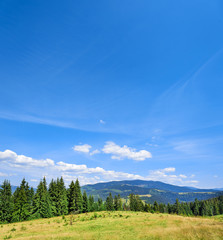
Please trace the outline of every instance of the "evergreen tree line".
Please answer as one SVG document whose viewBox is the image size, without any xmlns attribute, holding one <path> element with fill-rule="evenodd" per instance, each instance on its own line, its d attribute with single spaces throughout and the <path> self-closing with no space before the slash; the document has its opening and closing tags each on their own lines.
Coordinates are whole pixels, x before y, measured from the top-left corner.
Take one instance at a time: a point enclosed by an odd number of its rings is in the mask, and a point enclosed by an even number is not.
<svg viewBox="0 0 223 240">
<path fill-rule="evenodd" d="M 73 180 L 67 190 L 62 177 L 51 181 L 48 187 L 45 178 L 42 179 L 37 187 L 36 191 L 23 179 L 19 187 L 18 186 L 13 194 L 12 193 L 11 186 L 9 181 L 5 180 L 1 186 L 0 191 L 0 223 L 6 223 L 17 222 L 34 219 L 65 215 L 73 213 L 76 214 L 97 211 L 119 211 L 123 210 L 130 211 L 142 211 L 154 213 L 154 212 L 167 213 L 172 213 L 191 216 L 209 216 L 223 214 L 223 196 L 205 201 L 198 201 L 197 198 L 194 202 L 186 203 L 180 203 L 177 199 L 175 204 L 158 204 L 155 200 L 154 204 L 148 204 L 143 202 L 138 195 L 132 194 L 129 195 L 129 201 L 123 203 L 120 195 L 112 197 L 110 192 L 104 203 L 100 197 L 95 201 L 93 196 L 87 196 L 85 190 L 82 194 L 78 179 L 74 182 Z"/>
<path fill-rule="evenodd" d="M 149 204 L 145 203 L 140 199 L 138 195 L 130 194 L 129 199 L 130 203 L 129 206 L 129 210 L 132 211 L 142 211 L 154 213 L 165 213 L 182 215 L 191 216 L 211 216 L 216 215 L 223 214 L 223 196 L 218 196 L 220 197 L 200 201 L 196 199 L 195 200 L 194 202 L 179 202 L 178 198 L 174 204 L 164 204 L 162 203 L 158 204 L 155 200 L 154 204 Z"/>
<path fill-rule="evenodd" d="M 0 223 L 6 223 L 17 222 L 41 218 L 47 218 L 75 213 L 75 214 L 95 211 L 114 210 L 122 210 L 122 204 L 120 195 L 114 197 L 114 201 L 111 194 L 110 194 L 104 203 L 100 197 L 95 201 L 93 196 L 87 196 L 85 190 L 82 195 L 80 184 L 77 178 L 76 182 L 72 181 L 67 190 L 63 179 L 62 177 L 51 181 L 48 188 L 45 177 L 42 179 L 37 187 L 36 191 L 23 179 L 19 187 L 18 186 L 13 194 L 12 193 L 11 185 L 9 181 L 5 180 L 1 186 L 0 191 Z"/>
</svg>

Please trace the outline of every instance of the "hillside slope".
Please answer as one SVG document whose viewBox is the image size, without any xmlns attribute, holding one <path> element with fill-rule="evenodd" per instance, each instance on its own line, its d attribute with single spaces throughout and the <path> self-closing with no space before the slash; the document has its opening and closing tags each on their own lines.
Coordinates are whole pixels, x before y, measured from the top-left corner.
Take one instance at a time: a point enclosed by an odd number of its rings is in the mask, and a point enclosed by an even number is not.
<svg viewBox="0 0 223 240">
<path fill-rule="evenodd" d="M 78 215 L 73 215 L 72 224 L 70 226 L 71 216 L 59 217 L 22 222 L 2 225 L 0 233 L 0 240 L 7 239 L 46 240 L 53 239 L 62 239 L 66 240 L 71 239 L 85 240 L 92 239 L 115 239 L 117 240 L 130 239 L 134 240 L 139 239 L 154 239 L 167 240 L 188 239 L 192 240 L 199 239 L 207 240 L 212 239 L 222 239 L 222 231 L 223 227 L 222 216 L 211 218 L 186 217 L 166 214 L 156 214 L 137 212 L 132 212 L 123 211 L 119 212 L 103 212 L 85 213 Z"/>
<path fill-rule="evenodd" d="M 140 195 L 142 199 L 149 203 L 156 201 L 160 203 L 174 203 L 177 197 L 181 201 L 194 201 L 196 197 L 199 200 L 203 200 L 218 196 L 223 195 L 223 192 L 212 189 L 201 189 L 186 187 L 182 187 L 164 183 L 163 182 L 155 181 L 131 180 L 127 181 L 115 181 L 104 183 L 99 183 L 91 185 L 86 185 L 82 187 L 82 191 L 86 191 L 88 195 L 93 195 L 95 199 L 101 197 L 104 201 L 110 192 L 111 192 L 113 196 L 120 194 L 121 197 L 127 199 L 130 193 L 132 193 Z"/>
</svg>

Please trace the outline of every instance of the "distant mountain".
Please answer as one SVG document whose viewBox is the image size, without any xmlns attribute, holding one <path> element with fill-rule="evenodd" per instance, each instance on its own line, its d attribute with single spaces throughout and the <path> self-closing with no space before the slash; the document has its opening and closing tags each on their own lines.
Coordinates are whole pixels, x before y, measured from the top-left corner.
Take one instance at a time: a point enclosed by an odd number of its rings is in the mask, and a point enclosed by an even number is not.
<svg viewBox="0 0 223 240">
<path fill-rule="evenodd" d="M 213 190 L 222 191 L 223 191 L 223 188 L 216 188 Z"/>
<path fill-rule="evenodd" d="M 223 192 L 213 189 L 202 189 L 187 187 L 182 187 L 164 183 L 163 182 L 155 181 L 131 180 L 125 181 L 113 181 L 105 183 L 99 183 L 91 185 L 86 185 L 82 187 L 82 191 L 86 191 L 88 195 L 93 195 L 95 199 L 101 197 L 104 201 L 110 192 L 114 195 L 112 196 L 120 194 L 121 198 L 127 199 L 130 193 L 138 194 L 145 202 L 152 203 L 156 201 L 160 203 L 174 203 L 177 198 L 181 201 L 189 202 L 195 200 L 196 197 L 199 200 L 203 200 L 218 196 L 223 195 Z"/>
</svg>

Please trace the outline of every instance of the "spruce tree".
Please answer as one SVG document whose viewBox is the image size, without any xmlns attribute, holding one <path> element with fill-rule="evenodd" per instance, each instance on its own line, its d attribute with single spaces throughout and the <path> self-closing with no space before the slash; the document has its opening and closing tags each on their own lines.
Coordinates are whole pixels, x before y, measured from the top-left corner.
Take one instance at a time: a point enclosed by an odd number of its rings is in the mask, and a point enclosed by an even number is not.
<svg viewBox="0 0 223 240">
<path fill-rule="evenodd" d="M 88 198 L 86 192 L 87 191 L 84 191 L 83 196 L 83 205 L 82 212 L 85 213 L 89 211 L 88 202 Z"/>
<path fill-rule="evenodd" d="M 56 181 L 52 180 L 49 186 L 49 191 L 50 199 L 52 207 L 52 212 L 54 216 L 57 216 L 64 215 L 68 214 L 68 207 L 67 192 L 64 182 L 62 177 L 59 179 L 58 177 Z"/>
<path fill-rule="evenodd" d="M 181 213 L 180 208 L 180 204 L 178 199 L 176 199 L 176 201 L 174 205 L 174 213 L 179 214 Z"/>
<path fill-rule="evenodd" d="M 89 198 L 89 202 L 88 200 L 89 204 L 89 211 L 92 212 L 95 210 L 94 207 L 94 197 L 90 195 Z"/>
<path fill-rule="evenodd" d="M 154 204 L 153 209 L 156 213 L 157 212 L 159 211 L 159 206 L 157 202 L 155 200 Z"/>
<path fill-rule="evenodd" d="M 117 210 L 119 211 L 123 210 L 122 207 L 122 200 L 120 196 L 120 194 L 118 194 L 118 205 Z"/>
<path fill-rule="evenodd" d="M 199 215 L 199 202 L 197 198 L 196 198 L 193 205 L 193 213 L 196 217 L 197 216 Z"/>
<path fill-rule="evenodd" d="M 58 199 L 57 198 L 57 186 L 56 182 L 52 179 L 49 185 L 49 194 L 51 206 L 53 216 L 57 216 L 57 210 L 56 208 Z"/>
<path fill-rule="evenodd" d="M 11 189 L 11 185 L 9 181 L 5 180 L 1 186 L 0 191 L 0 222 L 4 223 L 9 222 L 11 222 L 12 218 L 13 208 L 12 193 Z"/>
<path fill-rule="evenodd" d="M 103 202 L 101 198 L 99 196 L 98 201 L 98 210 L 100 211 L 104 211 L 105 210 Z"/>
<path fill-rule="evenodd" d="M 28 183 L 27 183 L 24 178 L 21 183 L 20 187 L 17 188 L 13 195 L 14 206 L 13 217 L 13 221 L 20 221 L 27 220 L 28 218 L 31 214 L 32 208 L 31 210 L 30 199 L 30 191 Z"/>
<path fill-rule="evenodd" d="M 136 211 L 136 202 L 135 195 L 134 194 L 130 194 L 129 196 L 130 206 L 130 211 Z"/>
<path fill-rule="evenodd" d="M 115 210 L 114 209 L 113 198 L 111 193 L 110 191 L 109 195 L 106 200 L 106 210 L 111 211 Z"/>
<path fill-rule="evenodd" d="M 58 193 L 57 191 L 59 198 L 58 204 L 57 206 L 59 207 L 59 211 L 58 214 L 60 215 L 64 215 L 68 214 L 68 208 L 67 193 L 64 182 L 63 178 L 61 177 L 59 181 L 57 181 L 58 189 Z"/>
<path fill-rule="evenodd" d="M 53 216 L 52 211 L 50 199 L 49 194 L 47 190 L 47 185 L 45 177 L 44 177 L 43 181 L 40 181 L 39 185 L 38 185 L 36 193 L 34 197 L 34 212 L 33 214 L 34 218 L 48 218 Z"/>
<path fill-rule="evenodd" d="M 118 198 L 115 194 L 114 201 L 114 210 L 117 211 L 118 209 Z"/>
<path fill-rule="evenodd" d="M 67 191 L 68 207 L 68 212 L 70 213 L 76 211 L 76 200 L 75 202 L 76 192 L 75 194 L 76 188 L 74 182 L 72 181 Z"/>
<path fill-rule="evenodd" d="M 74 197 L 75 201 L 75 210 L 81 212 L 82 212 L 83 205 L 83 201 L 80 185 L 78 179 L 76 179 L 75 186 L 75 197 L 74 195 L 75 199 Z"/>
</svg>

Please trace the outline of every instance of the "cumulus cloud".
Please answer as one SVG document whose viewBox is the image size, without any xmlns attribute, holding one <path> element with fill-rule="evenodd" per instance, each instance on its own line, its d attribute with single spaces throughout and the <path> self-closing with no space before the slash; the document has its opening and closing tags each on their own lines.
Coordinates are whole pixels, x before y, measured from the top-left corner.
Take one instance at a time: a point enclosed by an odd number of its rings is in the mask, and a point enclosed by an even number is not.
<svg viewBox="0 0 223 240">
<path fill-rule="evenodd" d="M 88 174 L 97 173 L 101 173 L 105 171 L 105 170 L 99 167 L 93 168 L 89 168 L 85 165 L 83 165 L 85 164 L 81 165 L 66 163 L 61 161 L 57 163 L 56 168 L 57 169 L 61 171 L 67 172 L 71 172 Z"/>
<path fill-rule="evenodd" d="M 0 159 L 1 169 L 4 169 L 1 167 L 10 167 L 10 169 L 15 171 L 19 166 L 19 171 L 28 167 L 32 182 L 36 182 L 36 179 L 46 175 L 48 179 L 55 178 L 59 176 L 64 176 L 67 184 L 69 184 L 70 180 L 74 180 L 78 178 L 81 184 L 81 185 L 93 183 L 109 181 L 118 180 L 131 180 L 135 179 L 148 180 L 161 181 L 172 184 L 183 185 L 189 185 L 194 186 L 199 182 L 190 178 L 194 176 L 187 177 L 186 175 L 180 174 L 179 175 L 175 174 L 176 169 L 173 167 L 169 167 L 162 169 L 154 170 L 150 171 L 148 176 L 143 176 L 136 174 L 132 173 L 120 172 L 111 170 L 107 170 L 103 168 L 99 167 L 89 167 L 84 164 L 79 164 L 69 163 L 61 161 L 59 162 L 54 162 L 52 159 L 38 160 L 22 155 L 18 155 L 14 152 L 10 150 L 6 150 L 3 152 L 0 151 Z M 0 177 L 6 177 L 8 174 L 0 172 Z"/>
<path fill-rule="evenodd" d="M 75 145 L 73 148 L 74 151 L 85 153 L 89 153 L 91 148 L 92 148 L 92 146 L 88 144 L 85 144 L 81 145 Z"/>
<path fill-rule="evenodd" d="M 167 168 L 155 170 L 151 170 L 148 177 L 146 178 L 149 180 L 160 181 L 172 184 L 183 185 L 194 186 L 199 182 L 196 180 L 184 180 L 188 178 L 189 177 L 183 174 L 176 175 L 178 174 L 171 174 L 177 170 L 173 167 L 169 167 Z"/>
<path fill-rule="evenodd" d="M 145 150 L 136 151 L 136 149 L 132 148 L 129 147 L 125 145 L 122 147 L 118 145 L 113 142 L 107 142 L 102 150 L 104 153 L 108 154 L 112 154 L 112 159 L 118 159 L 120 160 L 125 158 L 132 159 L 138 161 L 143 161 L 148 158 L 152 158 L 152 157 L 151 153 Z"/>
<path fill-rule="evenodd" d="M 28 157 L 24 155 L 18 155 L 14 152 L 10 150 L 6 150 L 3 152 L 0 151 L 0 161 L 5 162 L 7 162 L 12 166 L 18 167 L 23 166 L 43 167 L 54 166 L 54 161 L 50 159 L 37 160 L 30 157 Z"/>
</svg>

